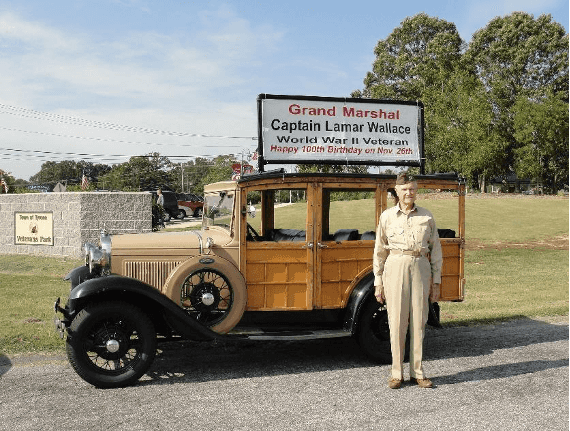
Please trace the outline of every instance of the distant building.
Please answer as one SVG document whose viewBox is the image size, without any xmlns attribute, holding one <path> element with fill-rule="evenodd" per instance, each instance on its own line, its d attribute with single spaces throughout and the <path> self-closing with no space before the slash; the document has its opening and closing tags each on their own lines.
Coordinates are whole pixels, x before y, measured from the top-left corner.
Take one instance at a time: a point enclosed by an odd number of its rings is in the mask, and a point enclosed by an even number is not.
<svg viewBox="0 0 570 431">
<path fill-rule="evenodd" d="M 512 172 L 503 176 L 498 176 L 491 179 L 488 184 L 488 191 L 492 193 L 514 193 L 537 194 L 542 194 L 542 186 L 539 184 L 528 179 L 519 179 L 516 174 L 516 173 Z"/>
<path fill-rule="evenodd" d="M 59 182 L 54 186 L 54 187 L 52 191 L 55 192 L 66 192 L 66 186 Z"/>
</svg>

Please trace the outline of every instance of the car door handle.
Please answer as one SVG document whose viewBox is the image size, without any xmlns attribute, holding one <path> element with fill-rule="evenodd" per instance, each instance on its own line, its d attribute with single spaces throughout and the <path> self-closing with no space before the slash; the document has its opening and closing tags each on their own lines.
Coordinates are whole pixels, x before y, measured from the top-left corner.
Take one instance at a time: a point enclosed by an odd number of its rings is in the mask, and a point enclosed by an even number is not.
<svg viewBox="0 0 570 431">
<path fill-rule="evenodd" d="M 308 244 L 307 242 L 307 245 L 302 247 L 302 248 L 306 248 L 312 250 L 314 246 L 314 243 L 313 242 L 309 242 Z"/>
<path fill-rule="evenodd" d="M 329 246 L 325 244 L 323 244 L 319 242 L 317 245 L 318 247 L 322 249 L 324 248 L 328 248 Z"/>
</svg>

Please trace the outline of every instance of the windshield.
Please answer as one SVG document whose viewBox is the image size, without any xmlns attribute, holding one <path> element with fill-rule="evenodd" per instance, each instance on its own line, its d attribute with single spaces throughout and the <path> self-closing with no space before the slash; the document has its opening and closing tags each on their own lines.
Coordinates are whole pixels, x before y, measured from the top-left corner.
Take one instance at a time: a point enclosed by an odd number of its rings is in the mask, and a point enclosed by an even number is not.
<svg viewBox="0 0 570 431">
<path fill-rule="evenodd" d="M 219 226 L 231 232 L 231 225 L 233 212 L 234 198 L 234 193 L 220 192 L 213 194 L 209 194 L 205 196 L 203 211 L 203 227 L 205 228 L 213 226 Z"/>
</svg>

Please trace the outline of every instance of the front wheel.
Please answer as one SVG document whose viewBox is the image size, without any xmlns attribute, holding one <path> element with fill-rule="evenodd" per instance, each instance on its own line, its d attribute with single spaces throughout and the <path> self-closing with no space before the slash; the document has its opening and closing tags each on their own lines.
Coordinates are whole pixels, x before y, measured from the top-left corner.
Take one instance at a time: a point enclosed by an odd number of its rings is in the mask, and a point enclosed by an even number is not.
<svg viewBox="0 0 570 431">
<path fill-rule="evenodd" d="M 135 306 L 122 302 L 106 302 L 86 307 L 80 311 L 70 325 L 66 346 L 67 354 L 71 365 L 78 375 L 86 381 L 97 387 L 104 388 L 111 388 L 127 386 L 135 382 L 148 370 L 155 356 L 156 350 L 156 333 L 153 325 L 148 316 Z"/>
</svg>

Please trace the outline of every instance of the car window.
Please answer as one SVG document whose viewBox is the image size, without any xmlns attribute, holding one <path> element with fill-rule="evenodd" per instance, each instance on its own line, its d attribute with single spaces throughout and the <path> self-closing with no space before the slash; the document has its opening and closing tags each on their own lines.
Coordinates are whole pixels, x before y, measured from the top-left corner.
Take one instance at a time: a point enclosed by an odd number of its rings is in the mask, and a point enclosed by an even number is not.
<svg viewBox="0 0 570 431">
<path fill-rule="evenodd" d="M 327 189 L 323 189 L 322 222 L 322 237 L 324 241 L 340 241 L 366 239 L 374 239 L 375 227 L 375 202 L 373 190 L 355 189 Z"/>
<path fill-rule="evenodd" d="M 255 206 L 255 217 L 248 211 L 247 221 L 250 227 L 260 236 L 255 240 L 274 241 L 306 241 L 307 213 L 307 202 L 305 189 L 275 189 L 277 190 L 250 191 L 247 195 L 248 206 Z M 252 233 L 251 230 L 246 238 L 253 241 Z M 262 200 L 266 200 L 268 204 L 262 207 Z"/>
<path fill-rule="evenodd" d="M 203 212 L 204 215 L 203 220 L 203 227 L 219 226 L 231 232 L 231 227 L 234 203 L 234 192 L 220 192 L 218 193 L 210 194 L 205 197 Z"/>
</svg>

